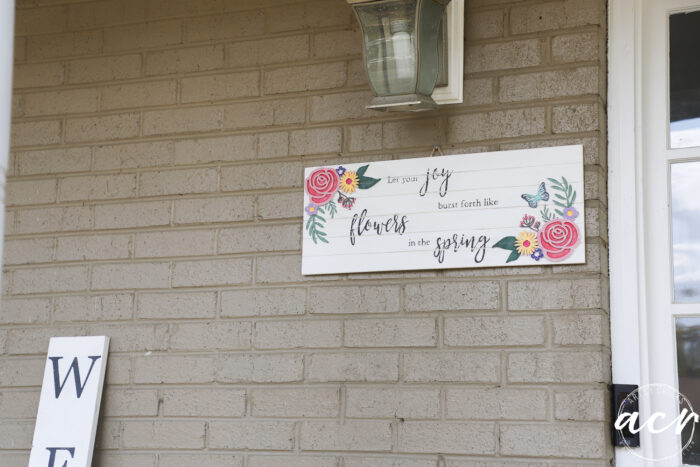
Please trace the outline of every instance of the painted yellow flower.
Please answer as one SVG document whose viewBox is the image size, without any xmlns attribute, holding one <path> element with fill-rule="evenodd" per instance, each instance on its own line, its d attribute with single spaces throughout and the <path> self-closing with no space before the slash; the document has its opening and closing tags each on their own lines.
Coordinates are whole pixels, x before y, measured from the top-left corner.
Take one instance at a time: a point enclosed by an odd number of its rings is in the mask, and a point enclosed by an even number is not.
<svg viewBox="0 0 700 467">
<path fill-rule="evenodd" d="M 351 193 L 355 192 L 358 186 L 359 179 L 355 171 L 346 171 L 340 178 L 340 189 L 345 193 Z"/>
<path fill-rule="evenodd" d="M 538 240 L 536 235 L 534 232 L 524 231 L 517 237 L 515 244 L 518 252 L 521 256 L 526 256 L 532 255 L 538 246 Z"/>
</svg>

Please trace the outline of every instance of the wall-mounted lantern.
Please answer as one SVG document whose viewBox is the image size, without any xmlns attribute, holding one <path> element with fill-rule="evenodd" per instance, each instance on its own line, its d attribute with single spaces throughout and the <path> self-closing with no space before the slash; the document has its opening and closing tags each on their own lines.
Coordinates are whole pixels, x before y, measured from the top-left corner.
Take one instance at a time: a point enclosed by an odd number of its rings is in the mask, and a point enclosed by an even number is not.
<svg viewBox="0 0 700 467">
<path fill-rule="evenodd" d="M 365 67 L 371 86 L 376 96 L 368 107 L 375 110 L 416 111 L 433 109 L 440 103 L 432 98 L 442 66 L 454 56 L 454 62 L 445 67 L 445 79 L 452 82 L 443 87 L 454 88 L 446 93 L 443 88 L 441 96 L 446 104 L 462 101 L 463 53 L 463 11 L 464 0 L 452 0 L 452 7 L 448 11 L 449 21 L 441 26 L 449 0 L 346 0 L 352 5 L 362 29 Z M 444 37 L 440 36 L 444 27 L 446 32 Z"/>
</svg>

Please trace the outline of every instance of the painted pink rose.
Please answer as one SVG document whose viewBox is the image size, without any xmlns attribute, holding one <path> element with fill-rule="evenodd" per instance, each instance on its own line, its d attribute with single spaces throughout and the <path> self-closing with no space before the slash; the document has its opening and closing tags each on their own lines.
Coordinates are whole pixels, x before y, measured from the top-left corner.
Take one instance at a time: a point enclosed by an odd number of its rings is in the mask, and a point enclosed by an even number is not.
<svg viewBox="0 0 700 467">
<path fill-rule="evenodd" d="M 539 246 L 542 250 L 547 258 L 552 261 L 562 261 L 571 255 L 577 246 L 580 237 L 578 227 L 574 222 L 564 219 L 555 219 L 548 222 L 540 229 L 538 234 Z"/>
<path fill-rule="evenodd" d="M 331 200 L 338 188 L 340 180 L 336 170 L 329 168 L 319 168 L 312 172 L 310 176 L 306 180 L 306 192 L 309 194 L 311 202 L 319 206 L 324 204 Z"/>
</svg>

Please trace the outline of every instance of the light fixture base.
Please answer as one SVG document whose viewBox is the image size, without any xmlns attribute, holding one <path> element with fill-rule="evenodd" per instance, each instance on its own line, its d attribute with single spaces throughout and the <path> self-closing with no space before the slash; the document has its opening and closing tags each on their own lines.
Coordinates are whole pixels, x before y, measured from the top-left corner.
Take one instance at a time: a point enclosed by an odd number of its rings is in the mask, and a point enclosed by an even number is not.
<svg viewBox="0 0 700 467">
<path fill-rule="evenodd" d="M 405 94 L 407 95 L 384 96 L 379 96 L 375 97 L 367 108 L 379 111 L 412 111 L 414 112 L 430 110 L 434 109 L 438 107 L 437 103 L 429 96 L 420 94 Z"/>
</svg>

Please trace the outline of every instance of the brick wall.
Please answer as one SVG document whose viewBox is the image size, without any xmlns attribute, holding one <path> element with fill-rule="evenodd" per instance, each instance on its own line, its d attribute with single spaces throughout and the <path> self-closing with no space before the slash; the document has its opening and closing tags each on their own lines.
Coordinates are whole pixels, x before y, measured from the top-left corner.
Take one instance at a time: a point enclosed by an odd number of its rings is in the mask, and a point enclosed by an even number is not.
<svg viewBox="0 0 700 467">
<path fill-rule="evenodd" d="M 422 114 L 380 114 L 363 109 L 370 99 L 355 18 L 343 0 L 17 0 L 15 89 L 12 157 L 8 184 L 4 295 L 0 324 L 0 465 L 26 466 L 48 338 L 59 335 L 106 334 L 112 339 L 95 466 L 402 466 L 609 465 L 605 383 L 610 380 L 607 292 L 605 125 L 605 0 L 467 0 L 465 103 Z M 505 268 L 303 277 L 300 273 L 302 167 L 425 156 L 437 142 L 447 154 L 573 144 L 585 146 L 586 266 Z"/>
</svg>

